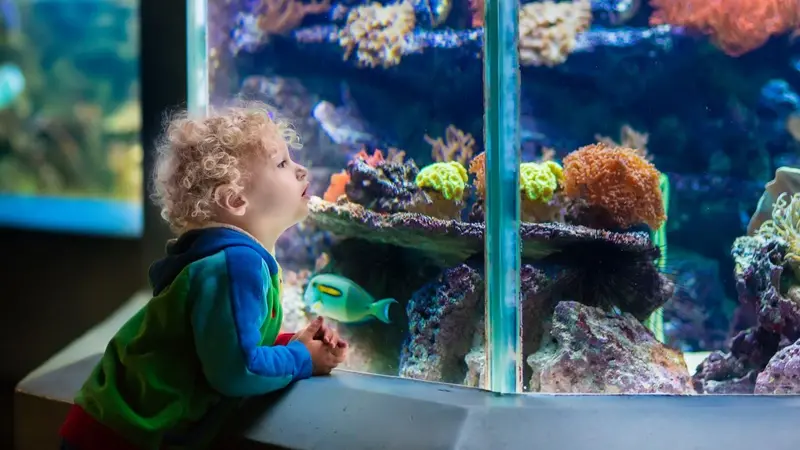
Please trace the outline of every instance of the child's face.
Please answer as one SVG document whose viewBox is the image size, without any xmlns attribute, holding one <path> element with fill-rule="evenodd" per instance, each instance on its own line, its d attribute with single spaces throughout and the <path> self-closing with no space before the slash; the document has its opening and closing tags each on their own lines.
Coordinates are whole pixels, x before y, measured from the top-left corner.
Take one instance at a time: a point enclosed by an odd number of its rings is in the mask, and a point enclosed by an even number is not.
<svg viewBox="0 0 800 450">
<path fill-rule="evenodd" d="M 264 231 L 284 230 L 304 219 L 308 214 L 308 202 L 310 197 L 307 191 L 309 186 L 308 173 L 306 168 L 292 160 L 287 147 L 285 143 L 281 142 L 276 153 L 267 158 L 265 162 L 259 163 L 245 192 L 245 197 L 247 201 L 246 213 L 244 218 L 251 226 Z"/>
</svg>

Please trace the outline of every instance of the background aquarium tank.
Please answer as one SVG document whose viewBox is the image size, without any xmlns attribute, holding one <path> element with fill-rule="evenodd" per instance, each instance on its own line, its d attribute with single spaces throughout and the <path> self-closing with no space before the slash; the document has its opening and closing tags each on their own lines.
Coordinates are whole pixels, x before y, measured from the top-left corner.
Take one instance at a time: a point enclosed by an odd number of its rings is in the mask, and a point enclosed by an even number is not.
<svg viewBox="0 0 800 450">
<path fill-rule="evenodd" d="M 800 106 L 799 3 L 776 0 L 536 0 L 519 4 L 520 125 L 521 345 L 523 391 L 566 393 L 780 394 L 800 392 Z M 238 97 L 265 101 L 294 122 L 306 145 L 296 157 L 311 168 L 315 193 L 309 219 L 280 240 L 277 257 L 284 267 L 285 327 L 296 330 L 317 313 L 329 318 L 353 344 L 349 369 L 486 388 L 484 215 L 485 181 L 484 116 L 483 96 L 484 0 L 189 0 L 189 106 L 200 112 Z"/>
<path fill-rule="evenodd" d="M 140 141 L 138 1 L 134 0 L 1 0 L 0 5 L 0 187 L 0 225 L 109 235 L 138 236 L 142 228 L 142 149 Z"/>
</svg>

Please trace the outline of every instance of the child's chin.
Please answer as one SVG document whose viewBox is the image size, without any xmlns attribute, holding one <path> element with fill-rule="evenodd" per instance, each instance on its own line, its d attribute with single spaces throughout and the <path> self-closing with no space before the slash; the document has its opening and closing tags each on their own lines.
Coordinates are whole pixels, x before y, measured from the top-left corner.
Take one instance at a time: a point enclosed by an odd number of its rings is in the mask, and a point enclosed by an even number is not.
<svg viewBox="0 0 800 450">
<path fill-rule="evenodd" d="M 309 213 L 310 213 L 309 210 L 308 206 L 306 202 L 303 202 L 303 203 L 299 208 L 297 216 L 299 221 L 303 220 L 308 217 Z"/>
</svg>

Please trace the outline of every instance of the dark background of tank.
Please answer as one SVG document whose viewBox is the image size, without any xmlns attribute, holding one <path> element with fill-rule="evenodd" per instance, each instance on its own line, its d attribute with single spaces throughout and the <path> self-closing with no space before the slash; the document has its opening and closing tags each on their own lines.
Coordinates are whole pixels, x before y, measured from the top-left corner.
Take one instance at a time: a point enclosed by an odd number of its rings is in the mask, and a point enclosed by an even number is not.
<svg viewBox="0 0 800 450">
<path fill-rule="evenodd" d="M 0 229 L 0 245 L 3 255 L 0 271 L 1 300 L 0 305 L 0 405 L 0 448 L 12 448 L 12 396 L 14 387 L 19 380 L 88 329 L 106 317 L 136 291 L 146 286 L 146 269 L 154 254 L 162 252 L 166 233 L 158 213 L 151 208 L 146 211 L 145 236 L 141 239 L 109 239 Z M 152 30 L 141 35 L 141 81 L 143 120 L 142 140 L 145 150 L 145 173 L 149 173 L 152 166 L 152 145 L 160 131 L 164 111 L 186 102 L 186 34 L 185 17 L 186 1 L 140 0 L 142 29 Z"/>
</svg>

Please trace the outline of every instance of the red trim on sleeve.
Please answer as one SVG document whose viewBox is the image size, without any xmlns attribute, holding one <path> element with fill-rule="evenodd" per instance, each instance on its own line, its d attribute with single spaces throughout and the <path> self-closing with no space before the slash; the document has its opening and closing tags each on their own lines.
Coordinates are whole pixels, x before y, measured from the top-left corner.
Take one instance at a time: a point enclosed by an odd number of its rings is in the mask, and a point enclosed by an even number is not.
<svg viewBox="0 0 800 450">
<path fill-rule="evenodd" d="M 97 421 L 87 413 L 79 406 L 73 405 L 59 431 L 59 435 L 71 445 L 82 450 L 137 450 L 137 448 L 112 430 Z"/>
<path fill-rule="evenodd" d="M 277 337 L 274 343 L 274 345 L 282 345 L 284 346 L 289 344 L 290 340 L 294 337 L 294 333 L 282 333 L 277 336 Z"/>
</svg>

